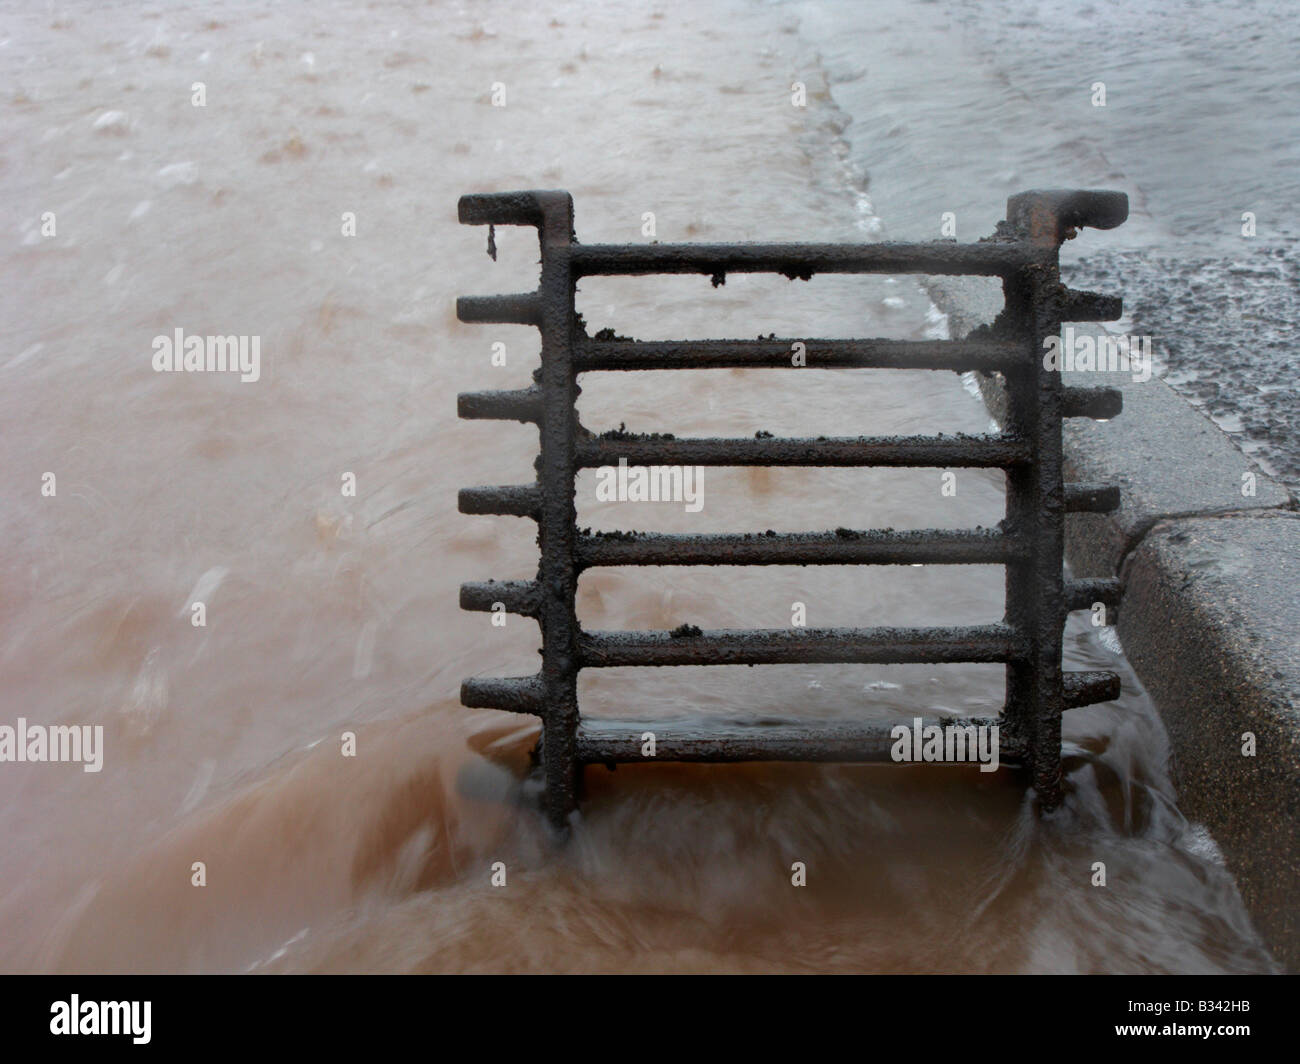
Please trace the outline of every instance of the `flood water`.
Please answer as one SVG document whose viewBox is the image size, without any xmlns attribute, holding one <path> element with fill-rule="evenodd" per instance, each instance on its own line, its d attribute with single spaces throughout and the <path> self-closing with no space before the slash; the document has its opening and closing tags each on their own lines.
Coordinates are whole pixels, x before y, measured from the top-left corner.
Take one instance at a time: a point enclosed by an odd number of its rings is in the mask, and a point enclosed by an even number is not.
<svg viewBox="0 0 1300 1064">
<path fill-rule="evenodd" d="M 943 137 L 923 98 L 855 97 L 849 57 L 890 84 L 927 61 L 961 79 L 997 78 L 948 8 L 729 2 L 486 4 L 9 5 L 0 18 L 3 220 L 0 375 L 0 721 L 104 726 L 103 771 L 67 764 L 0 764 L 0 968 L 11 971 L 741 971 L 1206 972 L 1271 970 L 1210 835 L 1178 813 L 1163 730 L 1113 637 L 1076 614 L 1066 635 L 1066 668 L 1119 670 L 1123 697 L 1066 715 L 1068 802 L 1053 818 L 1034 815 L 1015 776 L 963 768 L 777 765 L 593 767 L 570 845 L 551 846 L 524 781 L 537 727 L 530 719 L 458 706 L 462 678 L 535 672 L 537 627 L 457 609 L 461 582 L 533 576 L 532 523 L 456 513 L 458 487 L 531 480 L 535 429 L 455 418 L 457 391 L 525 387 L 537 360 L 533 329 L 457 324 L 455 296 L 527 290 L 536 282 L 536 246 L 526 231 L 497 230 L 498 262 L 485 255 L 485 231 L 456 225 L 455 200 L 463 192 L 552 186 L 573 192 L 580 240 L 639 241 L 649 211 L 659 240 L 858 240 L 910 233 L 909 186 L 927 211 L 961 175 L 901 169 Z M 578 615 L 587 628 L 785 627 L 799 601 L 813 626 L 994 622 L 1002 615 L 1002 571 L 996 567 L 600 569 L 582 577 Z M 588 428 L 704 435 L 984 432 L 990 418 L 968 382 L 953 374 L 817 371 L 588 375 L 579 408 Z M 598 671 L 581 677 L 583 712 L 648 719 L 700 714 L 727 720 L 860 719 L 985 711 L 1003 698 L 1000 666 L 777 667 Z M 598 502 L 593 474 L 578 480 L 579 525 L 694 531 L 992 526 L 1003 516 L 1000 473 L 961 471 L 952 497 L 935 470 L 708 470 L 702 506 Z M 809 283 L 740 275 L 714 290 L 705 278 L 587 280 L 578 297 L 589 328 L 651 338 L 757 335 L 947 337 L 948 322 L 918 278 L 818 278 Z M 153 372 L 152 341 L 175 331 L 260 336 L 261 376 Z M 1039 184 L 1105 184 L 1077 158 L 1028 162 L 983 194 L 978 168 L 958 209 L 962 240 L 989 232 L 1008 192 Z M 1011 90 L 987 96 L 992 123 L 1024 106 Z M 1138 202 L 1130 242 L 1156 234 Z M 808 107 L 790 105 L 793 81 L 807 82 Z M 807 887 L 791 886 L 792 863 L 807 865 Z"/>
</svg>

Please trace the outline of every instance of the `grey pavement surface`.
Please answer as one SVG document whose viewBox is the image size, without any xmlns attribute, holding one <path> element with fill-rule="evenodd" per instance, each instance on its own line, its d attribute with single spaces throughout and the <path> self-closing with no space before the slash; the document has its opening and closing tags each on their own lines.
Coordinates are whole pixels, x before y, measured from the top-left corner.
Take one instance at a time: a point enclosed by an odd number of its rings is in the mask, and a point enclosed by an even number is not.
<svg viewBox="0 0 1300 1064">
<path fill-rule="evenodd" d="M 1128 332 L 1151 336 L 1164 379 L 1184 398 L 1206 411 L 1251 457 L 1256 457 L 1293 491 L 1300 488 L 1300 409 L 1294 353 L 1296 324 L 1300 319 L 1300 245 L 1293 241 L 1241 238 L 1233 256 L 1156 255 L 1100 249 L 1063 269 L 1063 280 L 1074 287 L 1124 293 Z"/>
</svg>

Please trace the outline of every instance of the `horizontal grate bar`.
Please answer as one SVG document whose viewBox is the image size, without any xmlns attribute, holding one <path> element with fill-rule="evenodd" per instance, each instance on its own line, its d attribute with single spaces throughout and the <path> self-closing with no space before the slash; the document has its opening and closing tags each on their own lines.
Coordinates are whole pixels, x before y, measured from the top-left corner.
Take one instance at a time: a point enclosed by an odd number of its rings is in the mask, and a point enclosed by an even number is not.
<svg viewBox="0 0 1300 1064">
<path fill-rule="evenodd" d="M 542 226 L 544 219 L 541 196 L 546 195 L 533 191 L 468 194 L 460 196 L 458 203 L 458 220 L 461 224 L 518 225 Z"/>
<path fill-rule="evenodd" d="M 1122 298 L 1088 291 L 1066 290 L 1063 294 L 1060 310 L 1060 320 L 1067 322 L 1104 322 L 1118 320 L 1122 315 Z"/>
<path fill-rule="evenodd" d="M 576 552 L 580 568 L 600 566 L 717 565 L 1002 564 L 1021 556 L 1023 549 L 1015 539 L 997 530 L 862 531 L 843 529 L 828 532 L 684 534 L 624 532 L 579 534 Z"/>
<path fill-rule="evenodd" d="M 538 387 L 513 391 L 487 391 L 458 394 L 457 404 L 458 416 L 463 419 L 481 419 L 512 420 L 528 423 L 540 424 L 542 416 L 542 393 Z"/>
<path fill-rule="evenodd" d="M 1026 362 L 1025 344 L 1000 341 L 936 341 L 792 339 L 745 340 L 647 341 L 580 339 L 575 345 L 574 365 L 577 371 L 773 368 L 791 368 L 795 342 L 804 345 L 803 358 L 807 368 L 937 369 L 962 372 L 972 370 L 991 371 L 1008 369 Z"/>
<path fill-rule="evenodd" d="M 535 485 L 486 486 L 461 489 L 458 494 L 458 508 L 461 513 L 481 515 L 507 515 L 527 517 L 536 517 L 541 507 L 541 490 Z"/>
<path fill-rule="evenodd" d="M 541 302 L 537 292 L 519 294 L 459 297 L 456 304 L 457 316 L 462 323 L 474 323 L 539 325 L 541 320 Z"/>
<path fill-rule="evenodd" d="M 942 628 L 802 629 L 733 630 L 620 631 L 583 633 L 579 642 L 582 667 L 591 667 L 788 664 L 1005 662 L 1022 656 L 1016 632 L 1007 625 L 994 625 Z"/>
<path fill-rule="evenodd" d="M 586 718 L 578 725 L 577 740 L 578 759 L 585 763 L 801 761 L 857 763 L 892 762 L 891 753 L 896 743 L 890 731 L 899 724 L 912 730 L 915 720 L 855 723 L 830 721 L 748 725 L 697 718 L 644 721 L 602 720 Z M 1008 733 L 1000 728 L 998 747 L 1000 763 L 1023 757 L 1023 747 Z M 1000 725 L 998 718 L 964 719 L 922 718 L 922 726 Z M 646 733 L 654 735 L 654 758 L 643 756 Z"/>
<path fill-rule="evenodd" d="M 621 459 L 636 465 L 773 466 L 828 467 L 936 467 L 1011 468 L 1028 464 L 1033 456 L 1029 442 L 1006 436 L 985 436 L 792 439 L 788 438 L 680 439 L 624 434 L 614 437 L 590 437 L 577 443 L 575 462 L 580 469 L 616 464 Z"/>
<path fill-rule="evenodd" d="M 1115 578 L 1088 578 L 1084 579 L 1073 579 L 1065 581 L 1064 594 L 1067 610 L 1089 610 L 1095 603 L 1100 602 L 1109 607 L 1117 607 L 1120 601 L 1122 588 L 1121 581 Z"/>
<path fill-rule="evenodd" d="M 462 681 L 460 699 L 462 704 L 469 708 L 485 708 L 544 716 L 545 712 L 544 687 L 540 676 L 526 677 L 494 678 L 473 678 Z"/>
<path fill-rule="evenodd" d="M 773 273 L 806 279 L 816 273 L 921 273 L 939 275 L 1007 276 L 1033 264 L 1051 262 L 1051 253 L 1029 243 L 992 241 L 978 244 L 960 244 L 948 242 L 851 244 L 763 243 L 709 244 L 699 243 L 631 245 L 580 244 L 573 247 L 570 260 L 574 274 L 579 277 L 592 275 Z"/>
<path fill-rule="evenodd" d="M 487 581 L 461 584 L 459 608 L 469 611 L 491 612 L 497 602 L 501 603 L 508 612 L 535 617 L 539 610 L 541 590 L 536 581 Z"/>
<path fill-rule="evenodd" d="M 1062 390 L 1062 417 L 1084 417 L 1096 419 L 1107 419 L 1115 417 L 1122 411 L 1123 401 L 1122 391 L 1111 387 L 1069 387 Z"/>
<path fill-rule="evenodd" d="M 1117 486 L 1083 483 L 1071 483 L 1065 485 L 1065 509 L 1067 513 L 1087 512 L 1102 513 L 1112 512 L 1120 507 L 1120 490 Z"/>
<path fill-rule="evenodd" d="M 1114 700 L 1120 696 L 1121 690 L 1120 678 L 1116 673 L 1101 671 L 1090 672 L 1066 672 L 1062 674 L 1063 709 L 1078 708 L 1092 704 Z"/>
</svg>

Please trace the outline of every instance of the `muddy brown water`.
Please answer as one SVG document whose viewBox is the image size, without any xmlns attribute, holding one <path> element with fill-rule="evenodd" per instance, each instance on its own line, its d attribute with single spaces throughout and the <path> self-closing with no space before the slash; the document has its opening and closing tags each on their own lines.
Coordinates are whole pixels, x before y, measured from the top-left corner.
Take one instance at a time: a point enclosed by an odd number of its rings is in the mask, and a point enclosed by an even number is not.
<svg viewBox="0 0 1300 1064">
<path fill-rule="evenodd" d="M 4 207 L 0 566 L 0 721 L 103 725 L 105 766 L 0 764 L 0 968 L 21 971 L 1232 971 L 1269 968 L 1210 836 L 1178 814 L 1162 728 L 1113 641 L 1076 616 L 1066 637 L 1066 667 L 1119 669 L 1126 686 L 1120 701 L 1070 713 L 1066 726 L 1070 801 L 1049 821 L 1033 815 L 1014 776 L 954 768 L 753 765 L 596 768 L 569 847 L 548 844 L 524 778 L 536 724 L 456 704 L 461 678 L 533 671 L 536 627 L 457 610 L 461 581 L 531 576 L 535 533 L 529 522 L 457 514 L 458 487 L 527 480 L 537 445 L 533 429 L 455 419 L 455 392 L 526 385 L 537 355 L 531 330 L 458 325 L 454 296 L 528 289 L 537 268 L 527 234 L 498 230 L 499 262 L 484 255 L 484 233 L 454 224 L 462 191 L 544 186 L 573 191 L 581 239 L 636 241 L 649 211 L 659 239 L 869 239 L 883 228 L 842 138 L 843 116 L 815 79 L 804 111 L 788 95 L 807 53 L 795 8 L 761 5 L 404 4 L 310 9 L 231 3 L 216 5 L 16 7 L 3 14 Z M 1002 573 L 994 567 L 606 570 L 583 576 L 579 617 L 591 628 L 783 627 L 801 601 L 812 625 L 976 623 L 1001 616 Z M 605 375 L 584 379 L 580 409 L 589 427 L 722 435 L 984 431 L 989 415 L 956 374 L 805 371 Z M 1000 668 L 812 666 L 611 671 L 582 677 L 583 708 L 594 715 L 765 720 L 967 713 L 1001 701 Z M 703 507 L 597 502 L 591 474 L 577 485 L 580 524 L 675 530 L 969 527 L 1001 518 L 1000 474 L 961 471 L 956 496 L 941 495 L 939 470 L 707 470 Z M 590 326 L 646 337 L 783 335 L 945 337 L 947 325 L 915 278 L 732 279 L 715 291 L 705 278 L 586 281 L 578 303 Z M 261 379 L 152 371 L 151 341 L 175 330 L 261 337 Z M 206 627 L 191 625 L 192 600 L 205 601 Z M 792 863 L 807 865 L 807 887 L 791 886 Z M 207 106 L 191 105 L 193 82 L 205 82 Z"/>
</svg>

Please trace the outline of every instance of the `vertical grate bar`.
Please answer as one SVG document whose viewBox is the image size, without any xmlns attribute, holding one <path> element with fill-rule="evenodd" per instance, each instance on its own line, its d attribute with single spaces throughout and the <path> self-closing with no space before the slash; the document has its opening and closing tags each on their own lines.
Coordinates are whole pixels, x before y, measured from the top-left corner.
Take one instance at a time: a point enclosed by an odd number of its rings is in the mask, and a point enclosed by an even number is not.
<svg viewBox="0 0 1300 1064">
<path fill-rule="evenodd" d="M 1004 370 L 1006 402 L 1004 431 L 1029 441 L 1033 452 L 1028 465 L 1006 471 L 1006 532 L 1020 540 L 1024 549 L 1007 563 L 1005 573 L 1005 624 L 1021 626 L 1029 651 L 1023 659 L 1007 662 L 1005 673 L 1004 731 L 1014 733 L 1027 750 L 1037 691 L 1037 597 L 1034 586 L 1043 543 L 1037 529 L 1037 506 L 1041 491 L 1039 464 L 1041 445 L 1037 396 L 1040 361 L 1032 338 L 1033 296 L 1029 279 L 1020 274 L 1004 279 L 1005 311 L 999 324 L 1029 349 L 1030 360 Z"/>
<path fill-rule="evenodd" d="M 573 239 L 573 205 L 567 192 L 538 193 L 542 212 L 540 306 L 542 412 L 538 477 L 543 492 L 539 521 L 540 558 L 538 580 L 541 589 L 542 675 L 545 704 L 541 753 L 546 782 L 546 814 L 553 827 L 563 829 L 577 801 L 576 729 L 578 724 L 577 690 L 578 652 L 575 481 L 576 400 L 578 394 L 573 359 L 575 281 L 570 264 Z"/>
<path fill-rule="evenodd" d="M 1006 575 L 1006 617 L 1020 625 L 1029 650 L 1025 659 L 1007 664 L 1007 716 L 1024 743 L 1034 788 L 1041 806 L 1048 811 L 1060 804 L 1062 793 L 1060 748 L 1062 715 L 1065 707 L 1062 643 L 1067 611 L 1064 576 L 1064 521 L 1069 493 L 1063 479 L 1062 418 L 1067 415 L 1088 416 L 1090 404 L 1072 399 L 1069 411 L 1060 373 L 1044 365 L 1044 339 L 1058 334 L 1065 313 L 1100 321 L 1120 316 L 1120 301 L 1067 290 L 1059 282 L 1059 245 L 1083 225 L 1109 229 L 1127 217 L 1127 200 L 1120 194 L 1051 191 L 1022 193 L 1007 200 L 1007 228 L 1044 253 L 1044 257 L 1005 279 L 1007 326 L 1022 335 L 1029 349 L 1027 364 L 1007 371 L 1008 432 L 1030 439 L 1034 454 L 1028 466 L 1007 470 L 1007 522 L 1031 544 L 1029 557 L 1008 564 Z"/>
<path fill-rule="evenodd" d="M 1029 270 L 1030 310 L 1028 341 L 1037 355 L 1033 371 L 1036 390 L 1036 454 L 1033 503 L 1036 511 L 1038 548 L 1029 592 L 1037 599 L 1029 636 L 1034 711 L 1026 739 L 1033 785 L 1043 809 L 1052 810 L 1061 802 L 1062 638 L 1065 620 L 1064 597 L 1064 505 L 1061 373 L 1043 367 L 1043 338 L 1059 333 L 1060 324 L 1053 294 L 1059 286 L 1055 262 L 1052 267 Z"/>
</svg>

